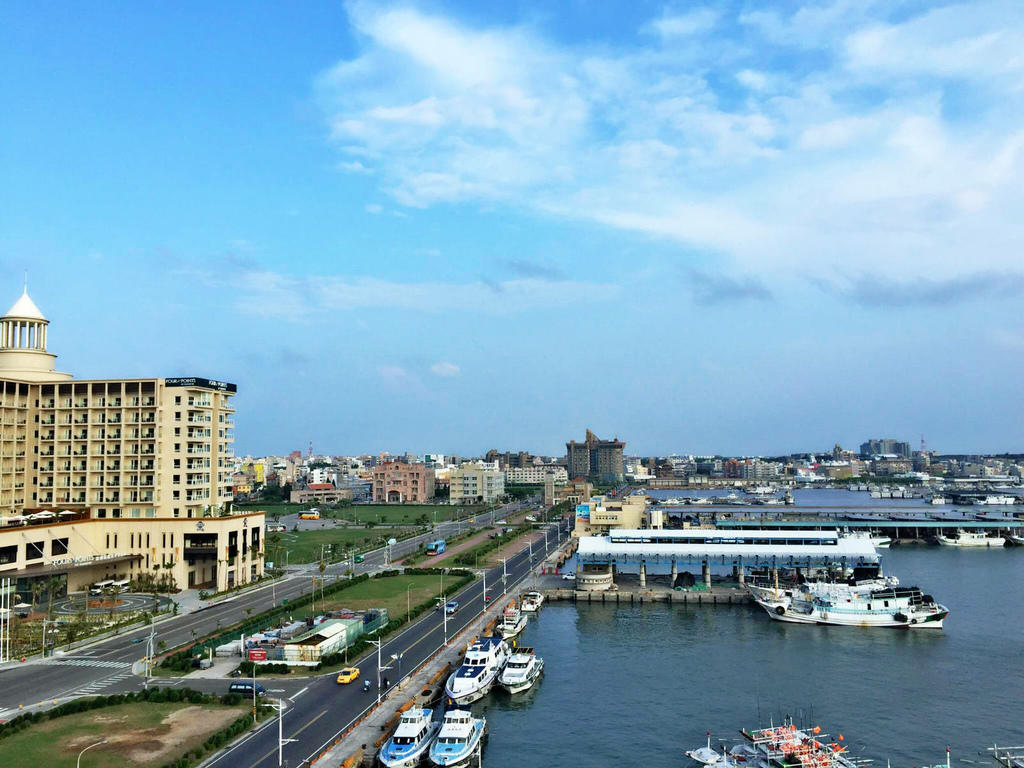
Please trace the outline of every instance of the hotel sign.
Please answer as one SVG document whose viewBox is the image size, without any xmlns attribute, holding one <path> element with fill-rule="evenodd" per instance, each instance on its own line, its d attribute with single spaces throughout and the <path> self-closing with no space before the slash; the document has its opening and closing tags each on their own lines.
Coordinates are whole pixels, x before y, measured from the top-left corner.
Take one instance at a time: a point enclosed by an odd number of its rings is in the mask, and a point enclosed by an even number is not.
<svg viewBox="0 0 1024 768">
<path fill-rule="evenodd" d="M 173 387 L 194 387 L 210 389 L 218 391 L 233 393 L 237 393 L 237 385 L 221 381 L 211 380 L 203 378 L 192 377 L 190 378 L 169 378 L 165 379 L 166 386 Z"/>
</svg>

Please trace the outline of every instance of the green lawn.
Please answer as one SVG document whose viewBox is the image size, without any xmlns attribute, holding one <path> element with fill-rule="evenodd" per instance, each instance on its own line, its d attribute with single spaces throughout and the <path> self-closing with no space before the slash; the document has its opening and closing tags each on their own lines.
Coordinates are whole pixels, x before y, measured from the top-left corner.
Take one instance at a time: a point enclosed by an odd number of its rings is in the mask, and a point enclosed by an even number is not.
<svg viewBox="0 0 1024 768">
<path fill-rule="evenodd" d="M 328 561 L 340 561 L 346 549 L 360 549 L 373 544 L 383 545 L 381 538 L 399 537 L 404 531 L 396 528 L 347 529 L 331 529 L 276 533 L 269 534 L 266 543 L 267 557 L 276 565 L 285 563 L 285 552 L 289 550 L 288 562 L 292 564 L 315 562 L 320 560 L 322 544 Z M 279 537 L 279 541 L 275 543 L 272 537 Z"/>
<path fill-rule="evenodd" d="M 339 508 L 330 514 L 339 519 L 353 520 L 360 522 L 373 521 L 374 523 L 396 525 L 413 525 L 424 520 L 432 524 L 435 519 L 440 522 L 459 516 L 475 513 L 486 507 L 480 505 L 462 506 L 415 504 L 404 505 L 362 504 Z"/>
<path fill-rule="evenodd" d="M 372 608 L 387 608 L 391 618 L 395 618 L 406 613 L 408 606 L 414 607 L 441 594 L 442 584 L 442 576 L 410 575 L 401 575 L 393 577 L 369 580 L 342 591 L 326 598 L 326 606 L 317 601 L 317 614 L 327 610 L 346 608 L 357 610 Z M 308 607 L 301 612 L 297 612 L 294 618 L 298 619 L 308 614 Z M 449 586 L 456 581 L 456 577 L 450 577 L 446 580 Z"/>
<path fill-rule="evenodd" d="M 82 756 L 81 768 L 116 768 L 142 766 L 162 766 L 179 758 L 202 743 L 211 734 L 222 729 L 246 712 L 248 706 L 196 705 L 185 702 L 161 704 L 134 702 L 71 715 L 31 726 L 24 731 L 0 741 L 0 764 L 6 768 L 58 768 L 75 766 L 77 757 L 83 748 L 105 739 L 109 742 L 91 749 Z"/>
</svg>

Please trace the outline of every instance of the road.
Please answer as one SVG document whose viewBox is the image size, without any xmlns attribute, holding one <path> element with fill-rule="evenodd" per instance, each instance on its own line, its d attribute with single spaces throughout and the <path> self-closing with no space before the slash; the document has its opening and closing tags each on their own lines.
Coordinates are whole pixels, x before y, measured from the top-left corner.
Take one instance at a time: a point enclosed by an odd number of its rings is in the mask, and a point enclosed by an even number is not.
<svg viewBox="0 0 1024 768">
<path fill-rule="evenodd" d="M 0 722 L 17 715 L 19 705 L 27 706 L 45 701 L 60 701 L 81 696 L 113 693 L 140 688 L 142 682 L 131 674 L 131 665 L 144 657 L 149 628 L 143 627 L 100 642 L 69 654 L 0 670 Z M 189 614 L 168 619 L 157 624 L 157 642 L 164 641 L 168 650 L 243 620 L 250 608 L 254 615 L 278 605 L 283 598 L 294 599 L 309 591 L 316 566 L 310 565 L 291 571 L 288 577 L 273 584 L 241 593 Z M 356 573 L 378 571 L 391 560 L 418 551 L 419 543 L 453 535 L 467 526 L 465 522 L 440 523 L 437 529 L 397 543 L 390 551 L 380 549 L 366 554 L 364 562 L 356 565 Z M 517 513 L 529 505 L 524 502 L 516 502 L 476 516 L 474 525 L 481 528 L 491 525 L 494 519 Z M 337 578 L 346 570 L 347 562 L 328 566 L 324 576 Z"/>
<path fill-rule="evenodd" d="M 285 710 L 282 736 L 295 741 L 283 745 L 283 759 L 294 768 L 304 765 L 326 748 L 376 701 L 377 654 L 370 654 L 358 665 L 361 671 L 360 681 L 368 679 L 374 682 L 373 692 L 364 692 L 361 684 L 338 685 L 332 676 L 319 677 L 309 682 L 308 687 L 292 695 L 285 694 Z M 399 671 L 392 655 L 402 654 L 403 677 L 438 650 L 445 641 L 444 617 L 438 612 L 431 612 L 383 644 L 381 651 L 384 674 L 396 683 Z M 272 768 L 278 765 L 278 731 L 276 719 L 271 719 L 266 725 L 203 764 L 203 768 Z M 482 581 L 477 580 L 458 595 L 461 611 L 447 618 L 447 633 L 450 638 L 471 623 L 484 609 Z M 531 564 L 526 547 L 508 560 L 506 566 L 505 591 L 509 593 L 529 575 Z M 500 566 L 487 572 L 488 593 L 494 601 L 501 593 L 502 570 Z M 564 521 L 551 525 L 550 548 L 568 537 L 569 522 Z M 546 551 L 543 545 L 534 548 L 534 562 L 539 563 Z"/>
</svg>

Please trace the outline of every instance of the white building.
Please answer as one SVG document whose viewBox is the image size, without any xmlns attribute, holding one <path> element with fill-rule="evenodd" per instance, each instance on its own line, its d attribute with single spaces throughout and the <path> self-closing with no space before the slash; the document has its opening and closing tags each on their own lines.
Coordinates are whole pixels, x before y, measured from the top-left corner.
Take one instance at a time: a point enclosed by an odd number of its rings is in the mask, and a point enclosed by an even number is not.
<svg viewBox="0 0 1024 768">
<path fill-rule="evenodd" d="M 535 465 L 526 467 L 511 468 L 505 469 L 505 483 L 510 484 L 519 484 L 540 485 L 544 484 L 547 474 L 554 474 L 555 485 L 565 485 L 568 481 L 568 473 L 564 467 L 553 465 Z"/>
<path fill-rule="evenodd" d="M 504 496 L 504 475 L 495 462 L 471 462 L 449 469 L 450 500 L 452 504 L 494 503 Z"/>
</svg>

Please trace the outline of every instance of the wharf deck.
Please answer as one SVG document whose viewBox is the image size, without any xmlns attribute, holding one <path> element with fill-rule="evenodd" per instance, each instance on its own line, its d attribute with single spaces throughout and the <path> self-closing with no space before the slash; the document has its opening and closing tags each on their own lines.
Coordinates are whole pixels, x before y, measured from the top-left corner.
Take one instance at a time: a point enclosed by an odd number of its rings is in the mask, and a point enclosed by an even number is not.
<svg viewBox="0 0 1024 768">
<path fill-rule="evenodd" d="M 752 599 L 746 591 L 733 587 L 713 586 L 707 590 L 631 589 L 620 589 L 604 591 L 587 591 L 561 588 L 544 590 L 545 599 L 555 601 L 571 601 L 579 603 L 625 604 L 637 604 L 662 602 L 712 606 L 717 605 L 740 605 L 752 603 Z"/>
</svg>

